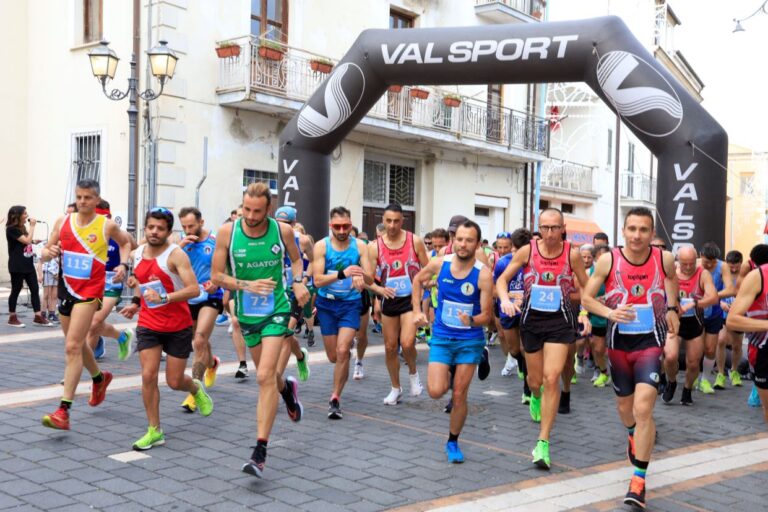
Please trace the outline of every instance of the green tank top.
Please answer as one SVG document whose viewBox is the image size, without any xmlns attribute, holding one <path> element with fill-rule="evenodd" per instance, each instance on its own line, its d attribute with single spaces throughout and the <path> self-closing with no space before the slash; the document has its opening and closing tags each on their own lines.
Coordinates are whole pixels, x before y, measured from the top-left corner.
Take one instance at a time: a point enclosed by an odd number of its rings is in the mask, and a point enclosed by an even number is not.
<svg viewBox="0 0 768 512">
<path fill-rule="evenodd" d="M 240 219 L 233 223 L 229 252 L 229 269 L 234 278 L 249 281 L 260 279 L 271 279 L 277 283 L 272 294 L 267 296 L 260 295 L 241 290 L 235 291 L 235 310 L 239 321 L 248 324 L 257 323 L 274 314 L 290 314 L 290 305 L 286 293 L 283 271 L 283 260 L 285 251 L 277 221 L 267 217 L 268 225 L 265 235 L 257 238 L 250 237 L 243 232 Z"/>
<path fill-rule="evenodd" d="M 607 319 L 603 317 L 591 314 L 590 313 L 589 317 L 591 324 L 596 327 L 605 328 L 607 325 Z M 598 292 L 597 297 L 598 299 L 605 295 L 605 284 L 602 284 Z M 595 270 L 595 264 L 588 271 L 588 276 L 592 276 Z"/>
</svg>

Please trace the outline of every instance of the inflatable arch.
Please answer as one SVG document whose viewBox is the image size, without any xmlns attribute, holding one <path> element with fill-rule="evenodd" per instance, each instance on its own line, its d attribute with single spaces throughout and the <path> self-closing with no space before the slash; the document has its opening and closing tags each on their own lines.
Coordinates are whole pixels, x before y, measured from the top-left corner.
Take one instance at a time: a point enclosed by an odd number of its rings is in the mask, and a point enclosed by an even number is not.
<svg viewBox="0 0 768 512">
<path fill-rule="evenodd" d="M 301 205 L 301 211 L 313 213 L 301 219 L 311 234 L 324 237 L 328 230 L 325 214 L 329 209 L 330 183 L 330 154 L 392 84 L 478 84 L 501 83 L 586 82 L 658 159 L 657 233 L 673 245 L 693 243 L 698 247 L 709 240 L 724 248 L 727 146 L 727 133 L 687 92 L 679 82 L 649 54 L 618 17 L 605 17 L 575 21 L 466 27 L 393 30 L 375 29 L 364 30 L 338 65 L 284 129 L 280 137 L 279 194 L 281 205 Z"/>
</svg>

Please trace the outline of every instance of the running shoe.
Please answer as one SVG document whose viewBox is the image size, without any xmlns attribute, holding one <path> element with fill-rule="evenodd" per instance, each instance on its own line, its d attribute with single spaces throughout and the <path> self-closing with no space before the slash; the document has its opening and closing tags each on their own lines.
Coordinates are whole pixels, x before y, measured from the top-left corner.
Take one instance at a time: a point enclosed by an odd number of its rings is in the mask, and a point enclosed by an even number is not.
<svg viewBox="0 0 768 512">
<path fill-rule="evenodd" d="M 749 397 L 747 402 L 749 407 L 753 407 L 758 408 L 762 406 L 760 397 L 756 387 L 753 383 L 752 390 Z"/>
<path fill-rule="evenodd" d="M 457 441 L 448 441 L 445 446 L 445 452 L 450 463 L 459 464 L 464 462 L 464 457 L 462 452 L 460 449 Z"/>
<path fill-rule="evenodd" d="M 99 360 L 103 358 L 105 354 L 105 345 L 103 337 L 100 335 L 96 346 L 93 350 L 94 359 Z"/>
<path fill-rule="evenodd" d="M 232 334 L 233 334 L 234 327 L 232 323 L 230 323 L 227 328 L 227 333 L 231 335 Z"/>
<path fill-rule="evenodd" d="M 289 418 L 294 422 L 298 422 L 302 419 L 303 413 L 303 407 L 299 399 L 298 388 L 298 384 L 294 377 L 290 376 L 286 378 L 285 384 L 289 389 L 292 404 L 286 403 L 286 408 Z"/>
<path fill-rule="evenodd" d="M 517 374 L 519 380 L 524 381 L 525 377 L 525 375 L 523 371 L 518 367 Z"/>
<path fill-rule="evenodd" d="M 381 334 L 382 332 L 382 327 L 380 323 L 375 323 L 372 329 L 372 332 L 376 334 Z"/>
<path fill-rule="evenodd" d="M 726 384 L 727 380 L 725 375 L 721 373 L 718 373 L 715 379 L 713 387 L 716 390 L 722 390 L 726 389 Z"/>
<path fill-rule="evenodd" d="M 444 413 L 449 414 L 452 412 L 453 406 L 453 402 L 451 397 L 448 402 L 446 404 L 443 410 Z"/>
<path fill-rule="evenodd" d="M 576 375 L 580 375 L 580 376 L 584 374 L 584 360 L 582 356 L 581 358 L 577 356 L 576 355 L 574 367 L 576 374 Z"/>
<path fill-rule="evenodd" d="M 487 346 L 496 346 L 500 344 L 498 340 L 498 334 L 499 333 L 496 332 L 492 333 L 487 343 Z"/>
<path fill-rule="evenodd" d="M 423 387 L 420 381 L 418 372 L 415 373 L 409 376 L 410 384 L 410 396 L 416 397 L 421 395 L 423 391 Z"/>
<path fill-rule="evenodd" d="M 336 398 L 334 398 L 329 401 L 328 418 L 335 420 L 339 420 L 343 418 L 343 413 L 342 413 L 339 400 Z"/>
<path fill-rule="evenodd" d="M 310 347 L 314 346 L 315 344 L 315 335 L 313 330 L 310 330 L 307 339 L 307 346 Z"/>
<path fill-rule="evenodd" d="M 541 420 L 541 397 L 537 397 L 532 395 L 530 399 L 529 408 L 530 417 L 534 422 L 539 423 Z"/>
<path fill-rule="evenodd" d="M 478 378 L 482 381 L 486 379 L 490 373 L 489 352 L 486 346 L 485 348 L 484 346 L 482 355 L 481 360 L 478 366 Z"/>
<path fill-rule="evenodd" d="M 549 445 L 548 441 L 538 440 L 536 445 L 532 453 L 533 459 L 533 463 L 537 468 L 545 470 L 550 470 L 551 461 L 549 451 Z"/>
<path fill-rule="evenodd" d="M 692 394 L 692 390 L 687 388 L 683 387 L 681 401 L 681 405 L 688 406 L 689 406 L 693 405 Z"/>
<path fill-rule="evenodd" d="M 389 394 L 383 400 L 384 405 L 397 405 L 401 401 L 402 397 L 402 388 L 391 388 Z"/>
<path fill-rule="evenodd" d="M 91 395 L 88 404 L 93 407 L 97 406 L 103 402 L 105 398 L 107 389 L 113 378 L 113 373 L 106 371 L 102 371 L 102 381 L 98 383 L 93 383 L 92 386 Z"/>
<path fill-rule="evenodd" d="M 731 370 L 729 374 L 731 383 L 732 386 L 737 387 L 741 387 L 742 385 L 742 380 L 741 376 L 739 372 L 734 370 Z"/>
<path fill-rule="evenodd" d="M 241 364 L 235 374 L 235 379 L 242 381 L 246 379 L 248 375 L 248 369 L 246 364 Z"/>
<path fill-rule="evenodd" d="M 702 393 L 707 394 L 713 394 L 716 392 L 715 391 L 712 386 L 708 379 L 704 377 L 701 377 L 698 388 Z"/>
<path fill-rule="evenodd" d="M 578 375 L 575 373 L 572 377 L 570 381 L 571 385 L 579 383 L 578 382 Z"/>
<path fill-rule="evenodd" d="M 218 315 L 215 321 L 215 325 L 218 326 L 224 326 L 228 324 L 229 322 L 229 317 L 225 314 L 222 314 Z"/>
<path fill-rule="evenodd" d="M 70 428 L 69 415 L 67 409 L 60 407 L 53 413 L 42 417 L 42 425 L 49 428 L 61 430 L 69 430 Z"/>
<path fill-rule="evenodd" d="M 181 407 L 188 413 L 193 413 L 196 411 L 197 407 L 194 395 L 188 394 L 184 401 L 182 402 Z"/>
<path fill-rule="evenodd" d="M 134 337 L 134 332 L 132 329 L 128 328 L 123 330 L 117 340 L 118 344 L 118 356 L 119 360 L 124 361 L 130 356 L 131 352 L 130 348 L 131 346 L 131 342 Z"/>
<path fill-rule="evenodd" d="M 645 480 L 637 476 L 633 476 L 630 482 L 629 489 L 624 499 L 624 504 L 630 505 L 642 509 L 646 509 L 645 496 Z"/>
<path fill-rule="evenodd" d="M 634 466 L 636 462 L 635 453 L 635 446 L 634 435 L 628 433 L 627 455 L 629 462 Z"/>
<path fill-rule="evenodd" d="M 56 324 L 60 324 L 60 319 L 56 312 L 51 312 L 49 315 L 48 320 Z"/>
<path fill-rule="evenodd" d="M 662 395 L 662 401 L 666 404 L 671 404 L 674 398 L 675 393 L 677 385 L 677 381 L 669 381 L 666 386 Z"/>
<path fill-rule="evenodd" d="M 209 416 L 213 411 L 213 402 L 209 395 L 207 394 L 203 385 L 198 379 L 193 379 L 193 382 L 198 386 L 198 390 L 194 395 L 195 401 L 198 407 L 200 414 L 205 417 Z"/>
<path fill-rule="evenodd" d="M 214 363 L 212 368 L 206 368 L 204 375 L 204 382 L 206 389 L 211 387 L 215 385 L 217 375 L 217 371 L 220 364 L 220 360 L 218 356 L 213 356 Z"/>
<path fill-rule="evenodd" d="M 305 326 L 303 337 L 305 339 L 307 339 L 310 331 L 309 332 L 309 328 Z"/>
<path fill-rule="evenodd" d="M 297 359 L 297 368 L 299 380 L 302 382 L 306 382 L 309 378 L 310 374 L 309 361 L 309 356 L 307 348 L 300 348 L 301 351 L 304 357 L 300 360 Z"/>
<path fill-rule="evenodd" d="M 600 374 L 598 378 L 594 381 L 593 386 L 595 387 L 602 388 L 606 386 L 609 382 L 610 378 L 607 373 L 604 373 L 600 372 Z"/>
<path fill-rule="evenodd" d="M 155 446 L 163 445 L 165 443 L 164 434 L 162 430 L 153 426 L 149 426 L 146 434 L 133 444 L 133 449 L 137 451 L 143 451 L 148 450 Z"/>
<path fill-rule="evenodd" d="M 516 371 L 517 367 L 517 362 L 512 358 L 508 358 L 501 372 L 501 377 L 508 377 L 514 375 Z"/>
<path fill-rule="evenodd" d="M 362 380 L 364 377 L 364 373 L 363 362 L 359 360 L 356 360 L 354 367 L 353 378 L 353 380 Z"/>
<path fill-rule="evenodd" d="M 525 405 L 529 405 L 531 401 L 531 395 L 526 395 L 524 392 L 522 395 L 521 403 Z"/>
<path fill-rule="evenodd" d="M 242 467 L 242 471 L 261 479 L 265 468 L 266 451 L 266 447 L 257 445 L 255 446 L 250 459 Z"/>
</svg>

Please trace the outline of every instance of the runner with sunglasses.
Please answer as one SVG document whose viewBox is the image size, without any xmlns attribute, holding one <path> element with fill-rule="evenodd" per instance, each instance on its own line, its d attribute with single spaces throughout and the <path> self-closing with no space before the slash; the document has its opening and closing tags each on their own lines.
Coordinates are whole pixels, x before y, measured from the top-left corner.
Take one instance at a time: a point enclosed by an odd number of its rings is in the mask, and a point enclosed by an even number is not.
<svg viewBox="0 0 768 512">
<path fill-rule="evenodd" d="M 365 286 L 374 284 L 369 262 L 365 257 L 366 245 L 361 241 L 349 235 L 352 227 L 350 211 L 341 205 L 331 210 L 329 216 L 332 235 L 316 243 L 314 249 L 313 273 L 318 290 L 316 305 L 321 332 L 328 360 L 334 364 L 333 387 L 329 402 L 328 419 L 341 420 L 343 416 L 340 403 L 341 394 L 349 376 L 351 346 L 356 332 L 360 327 L 360 314 L 361 294 L 366 292 Z"/>
</svg>

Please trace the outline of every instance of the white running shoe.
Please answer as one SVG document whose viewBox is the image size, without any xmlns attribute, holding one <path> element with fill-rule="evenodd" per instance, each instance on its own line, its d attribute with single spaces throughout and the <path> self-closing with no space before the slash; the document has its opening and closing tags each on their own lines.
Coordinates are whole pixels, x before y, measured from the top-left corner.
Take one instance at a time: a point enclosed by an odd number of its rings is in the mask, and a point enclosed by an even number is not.
<svg viewBox="0 0 768 512">
<path fill-rule="evenodd" d="M 415 397 L 421 395 L 423 391 L 423 387 L 420 380 L 418 373 L 414 373 L 413 375 L 409 375 L 410 383 L 410 395 Z"/>
<path fill-rule="evenodd" d="M 229 323 L 229 325 L 227 331 L 228 334 L 232 334 L 233 332 L 233 327 L 232 323 Z"/>
<path fill-rule="evenodd" d="M 517 362 L 513 359 L 507 361 L 504 367 L 501 372 L 501 377 L 508 377 L 516 374 Z"/>
<path fill-rule="evenodd" d="M 402 398 L 402 388 L 391 388 L 391 391 L 383 401 L 384 405 L 396 405 Z"/>
<path fill-rule="evenodd" d="M 356 360 L 354 367 L 353 378 L 353 380 L 361 380 L 364 378 L 364 374 L 363 363 L 362 361 Z"/>
<path fill-rule="evenodd" d="M 592 381 L 590 382 L 594 382 L 600 377 L 601 373 L 599 369 L 597 368 L 595 368 L 593 374 L 593 375 L 590 380 Z"/>
</svg>

